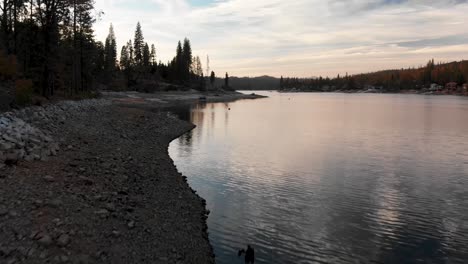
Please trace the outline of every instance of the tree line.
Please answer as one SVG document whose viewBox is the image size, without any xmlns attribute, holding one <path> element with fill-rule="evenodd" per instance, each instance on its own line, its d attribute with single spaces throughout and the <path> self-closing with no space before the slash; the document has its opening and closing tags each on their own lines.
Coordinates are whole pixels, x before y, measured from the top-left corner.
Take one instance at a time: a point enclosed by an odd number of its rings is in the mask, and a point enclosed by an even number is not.
<svg viewBox="0 0 468 264">
<path fill-rule="evenodd" d="M 338 76 L 331 78 L 327 77 L 305 78 L 280 78 L 280 89 L 285 90 L 294 88 L 303 90 L 318 91 L 355 90 L 364 89 L 368 87 L 379 87 L 384 91 L 393 92 L 397 92 L 401 90 L 408 90 L 412 89 L 419 90 L 428 87 L 432 84 L 437 84 L 443 86 L 450 82 L 454 82 L 461 86 L 468 81 L 468 61 L 464 61 L 447 63 L 435 63 L 433 59 L 424 66 L 413 68 L 389 70 L 375 72 L 362 74 Z"/>
<path fill-rule="evenodd" d="M 59 90 L 69 94 L 76 93 L 90 89 L 100 66 L 97 59 L 102 45 L 94 41 L 92 25 L 100 14 L 94 14 L 93 2 L 89 0 L 1 0 L 0 5 L 0 45 L 2 61 L 8 61 L 2 65 L 3 70 L 0 74 L 5 78 L 21 78 L 30 79 L 32 84 L 36 87 L 42 95 L 48 97 L 53 95 Z"/>
<path fill-rule="evenodd" d="M 71 96 L 93 90 L 101 86 L 118 86 L 122 89 L 127 89 L 142 83 L 149 83 L 156 84 L 163 80 L 177 85 L 189 85 L 201 90 L 206 89 L 202 63 L 199 57 L 193 55 L 190 41 L 186 38 L 177 44 L 175 57 L 166 63 L 157 60 L 156 45 L 145 42 L 141 24 L 137 23 L 134 39 L 127 42 L 120 50 L 120 58 L 118 59 L 117 42 L 113 26 L 110 26 L 109 33 L 104 43 L 94 39 L 93 23 L 104 13 L 94 11 L 94 0 L 0 0 L 0 79 L 7 80 L 14 80 L 18 83 L 32 87 L 38 93 L 46 97 L 57 95 Z"/>
</svg>

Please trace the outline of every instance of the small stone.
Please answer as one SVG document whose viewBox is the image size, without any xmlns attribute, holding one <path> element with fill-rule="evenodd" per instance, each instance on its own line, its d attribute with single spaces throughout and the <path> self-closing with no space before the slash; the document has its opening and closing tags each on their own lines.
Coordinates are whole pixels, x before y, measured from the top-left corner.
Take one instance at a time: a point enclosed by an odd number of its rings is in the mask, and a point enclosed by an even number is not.
<svg viewBox="0 0 468 264">
<path fill-rule="evenodd" d="M 41 252 L 39 256 L 39 258 L 43 259 L 47 258 L 48 254 L 47 250 L 45 250 Z"/>
<path fill-rule="evenodd" d="M 51 222 L 56 223 L 54 224 L 58 227 L 62 225 L 63 225 L 63 223 L 61 219 L 57 218 L 55 219 Z"/>
<path fill-rule="evenodd" d="M 130 221 L 130 223 L 129 221 L 127 225 L 129 229 L 133 229 L 135 226 L 135 222 L 134 221 Z"/>
<path fill-rule="evenodd" d="M 14 145 L 10 143 L 4 142 L 0 142 L 0 150 L 8 150 L 14 147 Z"/>
<path fill-rule="evenodd" d="M 64 247 L 70 243 L 70 236 L 66 234 L 62 234 L 57 240 L 57 244 L 62 247 Z"/>
<path fill-rule="evenodd" d="M 12 264 L 17 263 L 17 259 L 15 258 L 13 258 L 9 260 L 5 263 L 8 264 Z"/>
<path fill-rule="evenodd" d="M 28 258 L 29 257 L 33 256 L 35 252 L 35 248 L 31 248 L 31 250 L 30 248 L 27 254 Z"/>
<path fill-rule="evenodd" d="M 58 208 L 62 206 L 63 204 L 64 203 L 60 200 L 58 199 L 54 199 L 52 200 L 48 202 L 47 201 L 47 206 L 54 208 Z"/>
<path fill-rule="evenodd" d="M 55 181 L 54 177 L 53 177 L 49 175 L 45 176 L 44 179 L 45 181 L 50 183 Z"/>
<path fill-rule="evenodd" d="M 80 176 L 79 179 L 84 182 L 84 184 L 89 186 L 94 184 L 94 181 L 93 180 L 89 178 L 84 176 Z"/>
<path fill-rule="evenodd" d="M 18 216 L 18 212 L 14 211 L 15 210 L 11 210 L 7 213 L 12 217 L 14 217 Z"/>
<path fill-rule="evenodd" d="M 49 236 L 51 235 L 46 234 L 42 234 L 42 235 L 38 241 L 39 244 L 43 246 L 50 246 L 53 242 L 51 237 Z M 41 254 L 42 256 L 42 253 Z"/>
<path fill-rule="evenodd" d="M 35 159 L 34 155 L 29 155 L 25 156 L 24 160 L 28 162 L 31 162 L 35 160 Z"/>
<path fill-rule="evenodd" d="M 77 256 L 75 260 L 74 259 L 74 263 L 81 264 L 88 264 L 90 261 L 90 257 L 91 256 L 87 255 L 82 254 L 82 255 Z"/>
<path fill-rule="evenodd" d="M 113 231 L 112 232 L 112 236 L 115 237 L 120 237 L 121 233 L 119 231 L 115 230 Z"/>
<path fill-rule="evenodd" d="M 112 203 L 107 203 L 105 207 L 105 209 L 106 209 L 111 212 L 117 211 L 116 210 L 116 208 L 114 204 Z"/>
<path fill-rule="evenodd" d="M 64 263 L 68 262 L 69 260 L 70 259 L 66 256 L 65 255 L 61 255 L 60 257 L 60 261 Z"/>
<path fill-rule="evenodd" d="M 0 256 L 8 256 L 12 253 L 14 249 L 9 247 L 0 247 Z"/>
<path fill-rule="evenodd" d="M 105 209 L 100 209 L 102 210 L 95 211 L 95 214 L 99 215 L 101 218 L 104 218 L 108 216 L 109 215 L 109 211 Z"/>
<path fill-rule="evenodd" d="M 28 254 L 28 249 L 25 248 L 25 247 L 19 246 L 21 247 L 17 247 L 16 250 L 17 252 L 23 256 L 27 256 Z"/>
<path fill-rule="evenodd" d="M 37 207 L 38 207 L 42 206 L 44 202 L 43 201 L 38 199 L 39 200 L 36 200 L 32 203 Z"/>
<path fill-rule="evenodd" d="M 8 210 L 6 208 L 2 207 L 0 207 L 0 217 L 4 216 L 8 214 Z"/>
</svg>

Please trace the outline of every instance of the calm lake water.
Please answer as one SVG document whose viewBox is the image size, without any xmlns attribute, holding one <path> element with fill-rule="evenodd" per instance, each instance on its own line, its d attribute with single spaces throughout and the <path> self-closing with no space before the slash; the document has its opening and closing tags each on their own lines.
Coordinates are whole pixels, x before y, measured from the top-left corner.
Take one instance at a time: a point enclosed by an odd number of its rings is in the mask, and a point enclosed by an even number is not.
<svg viewBox="0 0 468 264">
<path fill-rule="evenodd" d="M 188 177 L 190 185 L 204 198 L 211 213 L 208 220 L 210 239 L 219 263 L 243 263 L 243 259 L 237 257 L 237 251 L 250 243 L 255 249 L 258 263 L 468 263 L 468 98 L 409 95 L 323 94 L 284 94 L 265 92 L 271 98 L 258 100 L 227 103 L 204 104 L 177 111 L 179 116 L 198 125 L 196 129 L 176 140 L 170 146 L 169 151 L 179 170 Z"/>
</svg>

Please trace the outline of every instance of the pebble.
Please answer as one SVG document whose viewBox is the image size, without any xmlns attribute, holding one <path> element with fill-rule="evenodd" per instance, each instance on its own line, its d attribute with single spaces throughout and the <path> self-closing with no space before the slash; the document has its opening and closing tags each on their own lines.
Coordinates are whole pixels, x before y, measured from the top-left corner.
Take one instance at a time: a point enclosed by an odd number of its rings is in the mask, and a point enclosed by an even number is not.
<svg viewBox="0 0 468 264">
<path fill-rule="evenodd" d="M 5 263 L 8 264 L 12 264 L 17 263 L 17 259 L 15 258 L 13 258 L 9 260 Z"/>
<path fill-rule="evenodd" d="M 95 211 L 95 215 L 96 213 L 99 217 L 104 218 L 108 217 L 110 213 L 109 212 L 109 211 L 105 209 L 100 209 L 102 210 Z"/>
<path fill-rule="evenodd" d="M 18 216 L 18 212 L 14 210 L 10 210 L 8 214 L 12 217 L 14 217 Z"/>
<path fill-rule="evenodd" d="M 39 240 L 38 241 L 39 244 L 43 246 L 50 246 L 53 242 L 53 241 L 50 235 L 46 234 L 43 234 Z"/>
<path fill-rule="evenodd" d="M 30 248 L 27 254 L 28 257 L 32 257 L 33 256 L 35 252 L 35 248 Z"/>
<path fill-rule="evenodd" d="M 0 217 L 4 216 L 8 214 L 8 210 L 6 208 L 2 207 L 0 207 Z"/>
<path fill-rule="evenodd" d="M 88 264 L 90 261 L 90 257 L 89 255 L 85 255 L 83 254 L 76 257 L 73 262 L 77 264 Z"/>
<path fill-rule="evenodd" d="M 135 226 L 135 222 L 134 221 L 130 221 L 130 223 L 129 221 L 127 225 L 129 229 L 133 229 Z"/>
<path fill-rule="evenodd" d="M 41 252 L 39 256 L 39 258 L 44 259 L 48 257 L 48 252 L 49 251 L 45 250 Z"/>
<path fill-rule="evenodd" d="M 57 240 L 57 244 L 61 247 L 64 247 L 70 243 L 70 236 L 66 234 L 62 234 Z"/>
<path fill-rule="evenodd" d="M 54 177 L 53 177 L 49 175 L 45 176 L 44 179 L 45 181 L 50 183 L 55 181 Z"/>
<path fill-rule="evenodd" d="M 111 212 L 117 211 L 116 210 L 116 208 L 114 204 L 112 203 L 107 203 L 105 207 L 105 209 L 106 209 Z"/>
<path fill-rule="evenodd" d="M 58 208 L 62 206 L 63 204 L 64 203 L 60 200 L 58 199 L 54 199 L 50 201 L 46 204 L 49 206 L 53 208 Z"/>
<path fill-rule="evenodd" d="M 79 176 L 79 179 L 85 183 L 83 184 L 90 186 L 88 185 L 93 185 L 94 183 L 95 182 L 91 179 L 87 177 L 83 176 Z"/>
<path fill-rule="evenodd" d="M 63 255 L 60 256 L 60 261 L 64 263 L 69 261 L 69 258 L 67 256 Z"/>
</svg>

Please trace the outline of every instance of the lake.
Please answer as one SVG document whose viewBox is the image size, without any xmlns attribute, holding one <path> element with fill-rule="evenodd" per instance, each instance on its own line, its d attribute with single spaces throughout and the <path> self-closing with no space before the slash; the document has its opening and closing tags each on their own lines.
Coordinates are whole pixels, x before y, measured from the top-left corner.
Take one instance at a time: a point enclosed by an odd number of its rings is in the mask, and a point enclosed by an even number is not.
<svg viewBox="0 0 468 264">
<path fill-rule="evenodd" d="M 255 248 L 257 263 L 468 263 L 468 98 L 444 96 L 319 93 L 296 93 L 256 92 L 270 96 L 265 99 L 203 104 L 176 111 L 178 116 L 195 124 L 197 128 L 172 142 L 169 152 L 179 170 L 188 177 L 189 184 L 204 198 L 211 213 L 208 220 L 210 239 L 215 251 L 217 263 L 244 263 L 237 255 L 238 250 L 249 244 Z"/>
</svg>

